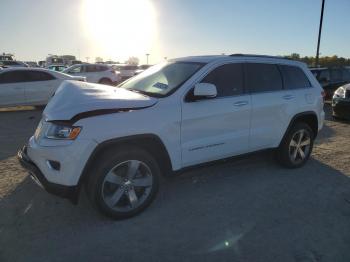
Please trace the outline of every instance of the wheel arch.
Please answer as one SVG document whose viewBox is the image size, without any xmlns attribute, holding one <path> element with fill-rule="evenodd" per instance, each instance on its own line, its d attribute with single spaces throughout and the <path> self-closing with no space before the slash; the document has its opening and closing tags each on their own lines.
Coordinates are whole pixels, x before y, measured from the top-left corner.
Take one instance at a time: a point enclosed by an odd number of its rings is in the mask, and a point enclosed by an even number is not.
<svg viewBox="0 0 350 262">
<path fill-rule="evenodd" d="M 90 156 L 83 170 L 78 183 L 79 187 L 88 179 L 88 172 L 91 167 L 98 158 L 100 154 L 108 150 L 124 146 L 133 146 L 141 148 L 145 150 L 151 154 L 155 158 L 159 165 L 163 174 L 167 174 L 172 171 L 172 163 L 168 152 L 164 144 L 160 138 L 156 135 L 152 134 L 143 134 L 141 135 L 135 135 L 129 136 L 113 139 L 107 140 L 99 144 L 94 150 Z"/>
<path fill-rule="evenodd" d="M 316 137 L 318 133 L 318 121 L 317 114 L 313 111 L 308 111 L 300 113 L 299 113 L 293 116 L 286 130 L 280 143 L 283 141 L 290 130 L 294 125 L 294 124 L 298 122 L 302 122 L 308 124 L 312 130 L 314 135 L 314 137 Z"/>
<path fill-rule="evenodd" d="M 112 83 L 113 81 L 108 77 L 104 77 L 106 76 L 102 77 L 99 79 L 98 83 L 102 83 L 104 80 L 108 80 L 107 81 Z"/>
</svg>

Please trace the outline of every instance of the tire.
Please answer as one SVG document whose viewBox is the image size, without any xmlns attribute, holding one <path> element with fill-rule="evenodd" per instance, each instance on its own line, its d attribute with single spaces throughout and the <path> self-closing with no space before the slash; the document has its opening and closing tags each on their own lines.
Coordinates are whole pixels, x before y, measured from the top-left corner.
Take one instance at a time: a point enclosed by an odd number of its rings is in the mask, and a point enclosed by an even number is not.
<svg viewBox="0 0 350 262">
<path fill-rule="evenodd" d="M 101 84 L 108 85 L 112 85 L 112 81 L 110 79 L 106 78 L 102 78 L 99 82 Z"/>
<path fill-rule="evenodd" d="M 309 125 L 303 122 L 296 122 L 292 127 L 285 136 L 277 150 L 277 159 L 280 164 L 285 167 L 290 168 L 298 168 L 302 166 L 306 163 L 310 156 L 313 148 L 314 138 L 315 137 L 312 130 Z M 299 140 L 301 135 L 301 141 Z"/>
<path fill-rule="evenodd" d="M 94 166 L 89 173 L 89 178 L 86 185 L 87 193 L 90 200 L 95 207 L 104 214 L 114 219 L 125 219 L 137 215 L 150 205 L 154 199 L 158 191 L 160 175 L 160 169 L 155 159 L 146 151 L 140 148 L 134 147 L 122 147 L 117 150 L 109 150 L 105 152 L 99 157 Z"/>
</svg>

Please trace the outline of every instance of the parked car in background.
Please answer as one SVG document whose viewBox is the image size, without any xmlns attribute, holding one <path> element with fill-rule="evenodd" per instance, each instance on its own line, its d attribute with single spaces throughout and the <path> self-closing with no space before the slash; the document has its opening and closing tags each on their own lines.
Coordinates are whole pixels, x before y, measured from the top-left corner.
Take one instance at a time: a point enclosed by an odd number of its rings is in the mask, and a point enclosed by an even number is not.
<svg viewBox="0 0 350 262">
<path fill-rule="evenodd" d="M 23 62 L 25 63 L 30 67 L 39 67 L 38 63 L 33 61 L 27 61 Z"/>
<path fill-rule="evenodd" d="M 46 65 L 46 61 L 38 61 L 39 68 L 40 67 L 45 67 Z"/>
<path fill-rule="evenodd" d="M 31 105 L 37 106 L 40 105 L 45 105 L 61 83 L 65 80 L 72 80 L 85 81 L 85 77 L 73 77 L 69 75 L 41 68 L 7 68 L 0 71 L 0 106 L 8 106 Z"/>
<path fill-rule="evenodd" d="M 138 65 L 138 69 L 135 71 L 135 75 L 136 75 L 144 71 L 153 65 L 140 65 L 139 67 Z"/>
<path fill-rule="evenodd" d="M 49 68 L 47 69 L 60 72 L 64 71 L 67 67 L 68 66 L 62 65 L 51 65 L 47 67 Z"/>
<path fill-rule="evenodd" d="M 63 73 L 66 73 L 72 75 L 77 75 L 86 77 L 87 82 L 97 83 L 109 85 L 114 85 L 120 82 L 121 78 L 120 73 L 115 70 L 111 67 L 107 65 L 97 64 L 77 64 L 79 65 L 74 65 L 64 70 Z"/>
<path fill-rule="evenodd" d="M 0 61 L 14 61 L 15 59 L 14 60 L 14 56 L 13 54 L 9 54 L 3 53 L 1 54 L 0 55 Z"/>
<path fill-rule="evenodd" d="M 117 64 L 118 65 L 114 65 L 113 69 L 114 68 L 119 71 L 121 76 L 122 80 L 125 80 L 135 75 L 135 73 L 138 69 L 138 67 L 137 65 L 133 65 Z"/>
<path fill-rule="evenodd" d="M 65 60 L 61 57 L 56 55 L 52 55 L 47 57 L 45 63 L 46 67 L 50 66 L 51 65 L 65 65 Z"/>
<path fill-rule="evenodd" d="M 43 117 L 34 135 L 18 154 L 21 164 L 30 172 L 32 177 L 48 191 L 76 202 L 82 185 L 86 188 L 89 199 L 101 212 L 115 219 L 131 217 L 141 212 L 152 202 L 157 193 L 160 176 L 198 164 L 265 149 L 275 149 L 278 162 L 288 168 L 298 168 L 306 163 L 312 151 L 314 141 L 324 122 L 323 99 L 323 89 L 304 63 L 273 57 L 245 55 L 220 56 L 187 57 L 167 61 L 151 68 L 114 88 L 89 83 L 67 82 L 60 87 L 43 112 Z"/>
<path fill-rule="evenodd" d="M 74 60 L 70 61 L 70 67 L 71 65 L 82 64 L 82 61 L 78 60 Z"/>
<path fill-rule="evenodd" d="M 312 68 L 310 69 L 325 91 L 327 100 L 332 98 L 333 95 L 335 90 L 341 86 L 345 84 L 350 83 L 350 71 L 348 68 L 342 67 L 331 67 L 327 68 Z"/>
<path fill-rule="evenodd" d="M 3 61 L 0 61 L 0 65 L 1 63 L 3 67 L 29 67 L 28 64 L 25 63 L 20 61 L 5 60 L 1 60 Z"/>
<path fill-rule="evenodd" d="M 346 85 L 339 87 L 335 92 L 332 101 L 332 113 L 333 117 L 341 119 L 345 119 L 350 120 L 350 84 L 346 84 Z"/>
</svg>

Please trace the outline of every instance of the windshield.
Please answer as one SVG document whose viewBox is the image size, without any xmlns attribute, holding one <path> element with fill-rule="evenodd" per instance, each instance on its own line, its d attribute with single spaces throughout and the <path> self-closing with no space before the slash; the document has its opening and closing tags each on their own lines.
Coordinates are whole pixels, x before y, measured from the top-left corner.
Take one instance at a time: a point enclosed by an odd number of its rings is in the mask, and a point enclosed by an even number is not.
<svg viewBox="0 0 350 262">
<path fill-rule="evenodd" d="M 166 62 L 151 67 L 138 75 L 123 83 L 119 87 L 135 91 L 146 94 L 152 96 L 162 97 L 172 93 L 204 65 L 202 63 L 186 62 Z"/>
</svg>

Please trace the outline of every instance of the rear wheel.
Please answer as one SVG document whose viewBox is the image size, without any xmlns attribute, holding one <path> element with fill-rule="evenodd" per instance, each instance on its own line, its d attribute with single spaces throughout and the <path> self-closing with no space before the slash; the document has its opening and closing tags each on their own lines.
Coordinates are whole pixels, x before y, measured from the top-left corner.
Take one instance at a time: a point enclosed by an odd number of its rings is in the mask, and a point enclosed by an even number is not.
<svg viewBox="0 0 350 262">
<path fill-rule="evenodd" d="M 158 190 L 160 173 L 160 170 L 157 163 L 149 153 L 139 148 L 120 148 L 117 152 L 112 150 L 105 153 L 99 158 L 100 160 L 90 174 L 91 176 L 88 182 L 87 191 L 90 199 L 97 208 L 105 214 L 115 219 L 121 219 L 133 216 L 144 210 L 153 200 Z"/>
<path fill-rule="evenodd" d="M 314 135 L 311 128 L 306 123 L 300 122 L 294 125 L 289 131 L 281 143 L 277 151 L 277 158 L 280 164 L 289 168 L 297 168 L 303 166 L 309 158 L 313 148 L 314 139 Z"/>
<path fill-rule="evenodd" d="M 102 84 L 108 85 L 112 85 L 112 81 L 111 80 L 107 78 L 104 78 L 100 80 L 99 83 Z"/>
</svg>

